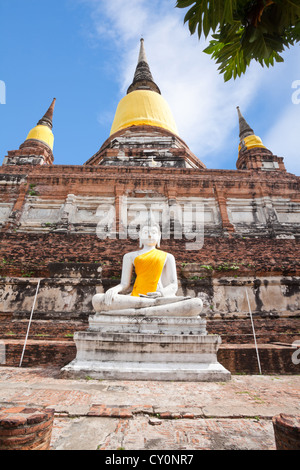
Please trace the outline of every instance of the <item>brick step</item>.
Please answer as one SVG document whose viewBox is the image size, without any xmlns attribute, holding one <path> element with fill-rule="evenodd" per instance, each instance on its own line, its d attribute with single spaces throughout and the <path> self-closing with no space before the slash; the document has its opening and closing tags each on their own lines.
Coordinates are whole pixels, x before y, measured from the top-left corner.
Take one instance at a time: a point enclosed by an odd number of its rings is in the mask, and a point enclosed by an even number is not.
<svg viewBox="0 0 300 470">
<path fill-rule="evenodd" d="M 300 372 L 300 364 L 296 364 L 295 357 L 292 356 L 298 350 L 289 344 L 281 344 L 258 344 L 258 352 L 261 366 L 262 374 L 266 375 L 279 374 L 294 374 L 298 375 Z M 259 369 L 256 348 L 254 344 L 222 344 L 218 352 L 218 361 L 226 368 L 234 374 L 259 374 Z M 300 352 L 296 357 L 300 358 Z"/>
<path fill-rule="evenodd" d="M 34 367 L 38 366 L 43 367 L 62 367 L 72 361 L 76 356 L 76 347 L 74 342 L 66 340 L 62 341 L 53 340 L 53 341 L 34 340 L 28 339 L 22 363 L 22 367 Z M 1 341 L 2 351 L 0 356 L 2 364 L 3 365 L 14 367 L 19 367 L 25 340 L 25 338 L 22 340 L 17 340 L 5 339 Z M 3 351 L 5 347 L 5 354 Z"/>
<path fill-rule="evenodd" d="M 291 344 L 299 338 L 300 326 L 300 317 L 275 318 L 254 318 L 255 333 L 257 342 L 263 344 L 277 342 L 282 342 Z M 228 320 L 224 319 L 219 320 L 209 319 L 207 321 L 207 329 L 208 333 L 221 335 L 223 343 L 246 344 L 253 343 L 253 332 L 250 318 L 242 319 L 237 318 Z"/>
<path fill-rule="evenodd" d="M 271 344 L 277 342 L 291 344 L 295 341 L 300 339 L 299 332 L 298 334 L 280 333 L 275 332 L 270 334 L 268 333 L 261 333 L 260 331 L 256 331 L 256 340 L 258 344 Z M 243 344 L 245 345 L 254 343 L 254 337 L 252 332 L 248 334 L 231 334 L 229 333 L 220 335 L 222 339 L 222 344 Z M 211 330 L 209 334 L 219 334 L 219 332 Z"/>
<path fill-rule="evenodd" d="M 61 368 L 73 360 L 76 356 L 76 347 L 74 342 L 66 341 L 52 341 L 28 340 L 22 364 L 23 367 L 57 367 Z M 289 344 L 260 344 L 258 347 L 262 372 L 264 375 L 277 374 L 300 374 L 300 365 L 293 362 L 292 356 L 297 350 Z M 258 374 L 259 372 L 255 345 L 231 344 L 222 344 L 218 352 L 218 361 L 233 374 Z M 20 365 L 19 364 L 23 349 L 24 341 L 7 339 L 2 341 L 2 353 L 5 346 L 5 361 L 1 365 L 16 367 Z M 2 358 L 4 354 L 0 354 Z"/>
<path fill-rule="evenodd" d="M 291 318 L 255 319 L 255 330 L 257 342 L 260 344 L 279 342 L 292 344 L 294 341 L 299 340 L 300 324 L 300 318 Z M 85 331 L 88 327 L 88 323 L 76 321 L 38 320 L 33 320 L 31 324 L 29 335 L 29 339 L 35 340 L 46 341 L 60 340 L 67 341 L 73 341 L 73 336 L 76 331 Z M 209 334 L 217 334 L 221 336 L 223 344 L 253 344 L 253 335 L 250 318 L 248 319 L 220 320 L 207 320 L 207 330 Z M 1 320 L 0 339 L 6 339 L 23 340 L 26 336 L 28 325 L 28 320 Z"/>
<path fill-rule="evenodd" d="M 87 329 L 88 325 L 82 322 L 68 321 L 33 320 L 30 327 L 28 339 L 44 341 L 62 340 L 65 341 L 73 341 L 73 336 L 76 331 L 81 331 Z M 23 340 L 26 336 L 29 322 L 26 320 L 15 320 L 11 321 L 1 322 L 0 340 L 1 339 Z"/>
</svg>

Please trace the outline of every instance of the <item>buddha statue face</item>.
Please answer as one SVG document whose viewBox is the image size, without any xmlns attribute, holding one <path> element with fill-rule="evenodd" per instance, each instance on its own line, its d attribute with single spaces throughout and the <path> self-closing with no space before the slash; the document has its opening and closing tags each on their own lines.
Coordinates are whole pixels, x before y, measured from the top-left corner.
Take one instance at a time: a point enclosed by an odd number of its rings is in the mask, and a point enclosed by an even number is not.
<svg viewBox="0 0 300 470">
<path fill-rule="evenodd" d="M 155 223 L 150 223 L 152 224 L 145 224 L 141 226 L 139 234 L 140 247 L 146 246 L 153 247 L 160 246 L 161 233 L 160 230 L 159 225 Z"/>
</svg>

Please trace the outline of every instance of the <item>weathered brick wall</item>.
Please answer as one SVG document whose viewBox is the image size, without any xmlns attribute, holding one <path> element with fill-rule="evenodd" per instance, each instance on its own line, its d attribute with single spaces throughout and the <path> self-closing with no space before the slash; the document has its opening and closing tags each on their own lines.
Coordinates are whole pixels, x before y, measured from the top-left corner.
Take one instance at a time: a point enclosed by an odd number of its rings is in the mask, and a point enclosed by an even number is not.
<svg viewBox="0 0 300 470">
<path fill-rule="evenodd" d="M 62 263 L 66 262 L 101 263 L 103 267 L 103 277 L 118 276 L 121 271 L 121 261 L 124 253 L 137 249 L 137 242 L 133 240 L 102 240 L 92 234 L 56 233 L 45 234 L 25 233 L 0 233 L 0 275 L 25 275 L 32 270 L 32 275 L 49 273 L 48 265 L 53 262 Z M 161 249 L 172 253 L 175 257 L 178 268 L 187 263 L 198 263 L 215 267 L 217 274 L 228 270 L 226 264 L 239 266 L 234 275 L 244 272 L 251 273 L 272 273 L 292 275 L 297 275 L 300 271 L 300 242 L 291 239 L 249 238 L 231 237 L 227 238 L 205 237 L 203 249 L 195 251 L 186 250 L 185 240 L 162 240 Z"/>
<path fill-rule="evenodd" d="M 42 278 L 35 314 L 38 319 L 53 319 L 86 321 L 89 314 L 93 313 L 91 300 L 96 291 L 104 291 L 119 282 L 122 268 L 122 255 L 137 248 L 137 243 L 131 240 L 99 240 L 96 235 L 70 234 L 55 233 L 50 234 L 2 233 L 0 237 L 1 244 L 0 255 L 0 314 L 5 315 L 13 313 L 14 318 L 25 319 L 30 311 L 35 293 L 37 278 Z M 179 295 L 200 296 L 204 302 L 204 310 L 208 318 L 236 319 L 245 317 L 249 313 L 245 295 L 246 287 L 254 313 L 260 317 L 287 317 L 294 319 L 299 316 L 300 292 L 299 265 L 299 242 L 294 240 L 246 239 L 231 237 L 226 239 L 220 238 L 205 238 L 204 247 L 198 251 L 187 251 L 183 240 L 175 240 L 163 241 L 161 248 L 175 255 L 179 280 Z M 274 322 L 268 331 L 271 337 L 271 327 L 277 327 Z"/>
<path fill-rule="evenodd" d="M 258 343 L 262 345 L 262 362 L 271 373 L 298 373 L 290 359 L 291 347 L 270 345 L 274 342 L 291 344 L 297 337 L 299 330 L 299 283 L 300 267 L 299 232 L 296 218 L 299 196 L 300 178 L 285 172 L 277 172 L 192 169 L 80 166 L 25 166 L 0 167 L 0 203 L 12 209 L 0 227 L 0 274 L 4 287 L 0 300 L 6 306 L 0 313 L 0 340 L 5 341 L 8 365 L 18 365 L 35 290 L 36 278 L 47 278 L 39 296 L 24 362 L 24 366 L 43 365 L 64 366 L 77 355 L 71 334 L 87 327 L 88 314 L 92 314 L 91 299 L 98 286 L 105 290 L 118 282 L 121 272 L 121 263 L 124 253 L 137 249 L 137 242 L 130 239 L 101 240 L 95 234 L 97 222 L 94 211 L 91 224 L 73 223 L 66 210 L 71 196 L 86 201 L 90 198 L 98 201 L 106 197 L 111 198 L 117 209 L 123 196 L 141 201 L 145 198 L 157 197 L 169 204 L 181 198 L 203 198 L 210 201 L 212 212 L 217 214 L 216 219 L 206 233 L 202 250 L 186 250 L 186 240 L 162 240 L 161 249 L 172 253 L 176 259 L 181 292 L 185 295 L 204 295 L 208 322 L 208 332 L 220 334 L 224 340 L 219 352 L 219 361 L 232 372 L 257 373 L 257 363 L 247 305 L 243 299 L 247 285 L 253 308 Z M 35 203 L 38 212 L 40 203 L 45 210 L 54 201 L 63 208 L 52 227 L 45 217 L 39 227 L 24 223 L 27 207 Z M 63 271 L 68 263 L 102 267 L 102 278 L 98 280 L 89 272 L 70 282 L 69 277 L 57 276 L 60 265 Z M 280 198 L 279 205 L 289 201 L 285 211 L 287 223 L 268 220 L 268 206 L 274 198 Z M 242 212 L 250 208 L 257 218 L 261 209 L 265 223 L 244 223 L 245 219 L 232 218 L 236 203 Z M 66 292 L 73 293 L 72 301 L 65 306 L 60 302 Z M 291 205 L 295 205 L 292 222 L 287 221 Z M 74 202 L 73 210 L 77 210 L 81 203 Z M 52 270 L 51 263 L 57 263 L 56 273 Z M 11 285 L 8 277 L 16 278 Z"/>
<path fill-rule="evenodd" d="M 8 167 L 4 165 L 0 169 L 0 202 L 11 202 L 13 206 L 11 218 L 2 226 L 2 231 L 17 230 L 25 203 L 30 202 L 30 198 L 38 198 L 46 204 L 52 200 L 59 201 L 64 205 L 69 195 L 86 198 L 93 197 L 103 198 L 108 197 L 114 198 L 117 207 L 119 197 L 123 196 L 136 198 L 141 200 L 147 196 L 158 196 L 167 201 L 183 198 L 201 198 L 214 200 L 218 207 L 221 219 L 222 228 L 231 232 L 240 231 L 244 227 L 234 227 L 235 221 L 229 220 L 228 207 L 238 201 L 246 201 L 246 209 L 255 212 L 255 205 L 258 205 L 264 214 L 265 219 L 269 219 L 269 211 L 278 197 L 282 203 L 286 203 L 286 215 L 292 210 L 293 205 L 298 207 L 300 202 L 299 197 L 300 180 L 297 176 L 284 172 L 270 172 L 250 170 L 207 170 L 180 168 L 109 167 L 95 166 L 61 166 L 51 165 L 43 167 L 39 166 L 14 166 Z M 281 236 L 297 236 L 297 226 L 300 222 L 291 221 L 284 225 L 274 219 L 269 225 L 268 221 L 261 225 L 246 223 L 245 231 L 252 231 L 257 228 L 256 236 L 272 235 L 274 231 Z M 214 223 L 214 229 L 218 228 Z"/>
</svg>

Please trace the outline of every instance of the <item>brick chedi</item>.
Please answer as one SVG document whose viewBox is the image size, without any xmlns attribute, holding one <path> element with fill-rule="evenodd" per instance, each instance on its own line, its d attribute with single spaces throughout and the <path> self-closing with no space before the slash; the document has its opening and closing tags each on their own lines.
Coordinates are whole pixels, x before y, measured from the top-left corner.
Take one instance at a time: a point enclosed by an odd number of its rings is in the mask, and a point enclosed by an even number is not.
<svg viewBox="0 0 300 470">
<path fill-rule="evenodd" d="M 43 117 L 29 133 L 24 143 L 20 146 L 19 150 L 15 150 L 9 151 L 7 156 L 4 160 L 4 164 L 9 165 L 19 165 L 30 164 L 35 165 L 52 164 L 54 159 L 53 154 L 54 137 L 52 131 L 53 125 L 52 121 L 54 108 L 56 99 L 54 98 L 49 108 Z"/>
<path fill-rule="evenodd" d="M 75 355 L 72 332 L 86 328 L 89 315 L 93 314 L 92 296 L 119 281 L 123 253 L 136 249 L 137 242 L 131 229 L 151 211 L 163 230 L 161 248 L 175 255 L 181 294 L 203 298 L 209 333 L 222 334 L 223 345 L 219 351 L 221 363 L 232 372 L 258 372 L 246 294 L 247 289 L 257 331 L 257 340 L 261 348 L 263 372 L 299 373 L 299 366 L 292 361 L 293 343 L 299 339 L 300 287 L 300 178 L 286 171 L 282 157 L 275 156 L 255 134 L 238 109 L 239 134 L 237 170 L 210 169 L 192 152 L 179 134 L 171 111 L 151 73 L 142 39 L 137 66 L 132 83 L 118 105 L 108 138 L 83 165 L 54 165 L 52 120 L 55 99 L 45 115 L 18 150 L 9 151 L 0 168 L 0 235 L 1 243 L 0 268 L 0 338 L 6 349 L 5 361 L 12 365 L 18 363 L 38 280 L 41 279 L 29 342 L 24 358 L 24 365 L 67 364 Z M 200 219 L 194 218 L 197 211 L 201 213 Z"/>
<path fill-rule="evenodd" d="M 239 119 L 240 135 L 239 133 L 240 138 L 239 153 L 237 164 L 237 169 L 251 169 L 276 170 L 286 171 L 285 168 L 282 157 L 274 156 L 272 152 L 264 146 L 260 138 L 254 134 L 254 132 L 250 127 L 242 115 L 238 106 L 237 108 Z"/>
</svg>

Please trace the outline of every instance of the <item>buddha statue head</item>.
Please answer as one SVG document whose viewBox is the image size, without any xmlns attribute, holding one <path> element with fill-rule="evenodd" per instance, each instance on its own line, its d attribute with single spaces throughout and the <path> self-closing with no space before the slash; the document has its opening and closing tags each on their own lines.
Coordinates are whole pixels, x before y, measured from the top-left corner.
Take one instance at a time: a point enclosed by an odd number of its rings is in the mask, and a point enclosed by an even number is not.
<svg viewBox="0 0 300 470">
<path fill-rule="evenodd" d="M 149 216 L 148 220 L 147 221 L 143 221 L 140 225 L 139 236 L 139 243 L 141 249 L 145 246 L 153 247 L 160 247 L 161 236 L 161 232 L 159 224 L 156 222 L 152 216 Z"/>
</svg>

